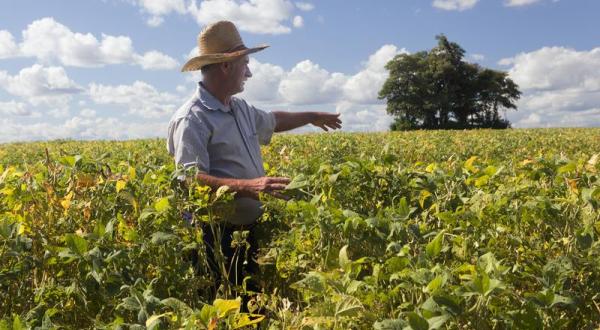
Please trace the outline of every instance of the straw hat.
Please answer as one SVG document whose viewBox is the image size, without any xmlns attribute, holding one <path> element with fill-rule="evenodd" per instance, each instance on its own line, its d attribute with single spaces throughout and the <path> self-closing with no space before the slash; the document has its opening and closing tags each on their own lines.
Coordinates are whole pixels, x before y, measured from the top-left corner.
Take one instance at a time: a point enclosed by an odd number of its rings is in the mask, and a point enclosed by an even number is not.
<svg viewBox="0 0 600 330">
<path fill-rule="evenodd" d="M 268 47 L 268 45 L 262 45 L 252 48 L 247 48 L 244 44 L 237 29 L 233 23 L 228 21 L 220 21 L 205 27 L 199 35 L 198 40 L 199 55 L 189 60 L 181 69 L 182 72 L 199 70 L 204 66 L 211 64 L 233 61 L 243 56 L 260 51 Z"/>
</svg>

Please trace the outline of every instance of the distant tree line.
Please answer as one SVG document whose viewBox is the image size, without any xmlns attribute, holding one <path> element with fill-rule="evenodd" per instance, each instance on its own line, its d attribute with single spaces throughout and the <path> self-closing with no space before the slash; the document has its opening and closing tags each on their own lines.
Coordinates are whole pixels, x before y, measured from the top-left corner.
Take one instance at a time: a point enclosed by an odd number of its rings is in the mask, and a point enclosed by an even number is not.
<svg viewBox="0 0 600 330">
<path fill-rule="evenodd" d="M 437 35 L 438 45 L 429 51 L 423 51 L 413 54 L 400 54 L 386 64 L 386 68 L 390 73 L 379 94 L 379 98 L 387 100 L 387 112 L 395 117 L 391 130 L 430 129 L 498 128 L 507 128 L 511 126 L 508 120 L 500 116 L 499 111 L 505 109 L 516 109 L 515 103 L 521 95 L 517 85 L 509 78 L 508 73 L 484 68 L 476 64 L 463 61 L 465 52 L 457 43 L 449 42 L 444 35 Z"/>
</svg>

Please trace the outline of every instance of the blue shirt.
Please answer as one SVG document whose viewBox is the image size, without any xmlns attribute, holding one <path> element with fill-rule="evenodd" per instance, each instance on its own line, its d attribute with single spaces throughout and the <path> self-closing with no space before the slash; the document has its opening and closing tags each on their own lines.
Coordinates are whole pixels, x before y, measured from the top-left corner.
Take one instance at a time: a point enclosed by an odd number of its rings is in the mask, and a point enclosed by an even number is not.
<svg viewBox="0 0 600 330">
<path fill-rule="evenodd" d="M 229 178 L 250 179 L 265 176 L 260 149 L 260 144 L 268 144 L 273 134 L 276 122 L 273 113 L 260 110 L 247 104 L 244 100 L 232 97 L 229 106 L 224 105 L 199 83 L 196 93 L 181 107 L 175 112 L 170 121 L 168 130 L 167 149 L 174 158 L 176 163 L 186 167 L 195 166 L 201 171 L 216 177 Z"/>
</svg>

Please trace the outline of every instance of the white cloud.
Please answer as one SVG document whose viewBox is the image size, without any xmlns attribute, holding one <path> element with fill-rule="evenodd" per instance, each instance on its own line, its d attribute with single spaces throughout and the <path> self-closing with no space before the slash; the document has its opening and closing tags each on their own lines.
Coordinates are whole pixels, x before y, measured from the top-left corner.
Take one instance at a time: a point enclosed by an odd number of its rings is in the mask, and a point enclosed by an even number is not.
<svg viewBox="0 0 600 330">
<path fill-rule="evenodd" d="M 86 108 L 85 108 L 81 110 L 80 113 L 81 116 L 87 118 L 92 118 L 96 117 L 96 111 L 92 109 Z"/>
<path fill-rule="evenodd" d="M 268 106 L 294 108 L 303 108 L 307 106 L 321 108 L 333 109 L 342 114 L 345 130 L 384 130 L 388 128 L 391 118 L 385 114 L 385 104 L 376 97 L 388 75 L 385 64 L 399 53 L 406 53 L 405 49 L 399 50 L 393 45 L 384 45 L 369 57 L 360 71 L 353 75 L 347 75 L 342 73 L 330 72 L 309 60 L 302 61 L 297 64 L 289 71 L 273 64 L 257 62 L 254 58 L 250 62 L 250 66 L 253 76 L 246 84 L 246 88 L 242 96 L 252 103 L 256 101 L 258 106 Z"/>
<path fill-rule="evenodd" d="M 389 130 L 389 126 L 393 122 L 393 118 L 386 113 L 386 108 L 385 104 L 373 104 L 369 105 L 359 104 L 344 101 L 338 103 L 336 106 L 336 112 L 341 114 L 341 118 L 343 121 L 343 126 L 344 130 L 361 131 L 384 131 Z"/>
<path fill-rule="evenodd" d="M 587 51 L 577 51 L 572 49 L 561 47 L 545 47 L 529 53 L 521 53 L 506 61 L 514 64 L 509 72 L 512 78 L 524 89 L 539 89 L 554 90 L 572 87 L 580 88 L 586 90 L 593 90 L 600 89 L 600 55 L 600 47 Z"/>
<path fill-rule="evenodd" d="M 291 71 L 287 73 L 280 83 L 278 91 L 285 101 L 292 104 L 310 104 L 327 103 L 335 101 L 341 93 L 341 87 L 345 82 L 346 78 L 340 73 L 331 73 L 309 60 L 304 60 L 296 65 Z"/>
<path fill-rule="evenodd" d="M 10 32 L 5 30 L 0 30 L 0 59 L 14 57 L 18 56 L 19 52 L 18 48 L 14 40 L 14 38 Z"/>
<path fill-rule="evenodd" d="M 432 4 L 433 7 L 444 10 L 453 10 L 462 11 L 473 8 L 479 0 L 434 0 Z"/>
<path fill-rule="evenodd" d="M 310 11 L 314 9 L 315 8 L 313 4 L 312 3 L 302 2 L 295 2 L 296 7 L 301 10 L 304 11 Z"/>
<path fill-rule="evenodd" d="M 244 96 L 255 102 L 280 102 L 278 93 L 279 85 L 285 74 L 284 69 L 279 66 L 267 63 L 261 63 L 251 57 L 249 65 L 250 70 L 253 76 L 246 82 L 245 87 Z"/>
<path fill-rule="evenodd" d="M 0 115 L 5 116 L 30 116 L 32 113 L 27 107 L 25 103 L 13 101 L 6 102 L 0 102 Z"/>
<path fill-rule="evenodd" d="M 102 34 L 101 41 L 89 32 L 85 34 L 71 31 L 68 27 L 48 17 L 32 22 L 22 33 L 23 39 L 19 46 L 22 56 L 34 57 L 46 63 L 58 62 L 65 66 L 86 67 L 99 67 L 109 64 L 119 64 L 123 63 L 138 64 L 145 69 L 170 69 L 174 67 L 173 63 L 177 63 L 174 59 L 157 51 L 150 51 L 143 55 L 136 54 L 130 38 L 126 36 L 114 36 Z M 169 65 L 159 64 L 152 60 L 158 58 Z M 0 34 L 0 44 L 7 37 Z M 16 52 L 12 52 L 16 57 Z"/>
<path fill-rule="evenodd" d="M 142 56 L 137 55 L 134 57 L 136 62 L 145 70 L 152 70 L 173 69 L 179 66 L 179 63 L 174 59 L 164 54 L 157 51 L 151 51 L 146 53 Z"/>
<path fill-rule="evenodd" d="M 532 4 L 541 1 L 539 0 L 506 0 L 505 2 L 505 6 L 512 7 L 523 6 Z"/>
<path fill-rule="evenodd" d="M 148 26 L 155 27 L 161 26 L 164 21 L 164 19 L 160 16 L 153 16 L 149 18 L 148 18 L 146 22 Z"/>
<path fill-rule="evenodd" d="M 196 20 L 199 25 L 205 25 L 220 20 L 228 20 L 233 21 L 240 30 L 252 33 L 263 34 L 280 34 L 292 32 L 290 27 L 283 24 L 291 18 L 294 6 L 289 0 L 244 0 L 240 1 L 232 0 L 209 0 L 201 1 L 199 7 L 195 0 L 191 0 L 188 11 Z"/>
<path fill-rule="evenodd" d="M 519 54 L 512 58 L 502 60 L 502 62 L 512 66 L 509 70 L 510 78 L 516 82 L 523 93 L 522 97 L 518 102 L 518 112 L 508 112 L 508 118 L 513 122 L 515 127 L 576 126 L 600 126 L 600 71 L 600 47 L 587 51 L 582 51 L 561 47 L 545 47 L 532 52 Z"/>
<path fill-rule="evenodd" d="M 162 121 L 156 122 L 138 122 L 124 121 L 117 118 L 88 118 L 76 116 L 59 123 L 50 123 L 47 121 L 35 123 L 25 123 L 6 118 L 0 118 L 0 124 L 3 128 L 0 132 L 0 142 L 25 141 L 59 139 L 69 138 L 74 139 L 127 139 L 155 137 L 159 131 L 166 133 L 166 122 Z"/>
<path fill-rule="evenodd" d="M 398 50 L 396 46 L 387 44 L 383 46 L 373 54 L 369 58 L 365 64 L 363 69 L 348 80 L 344 87 L 345 99 L 358 103 L 376 103 L 378 98 L 378 93 L 388 76 L 388 72 L 385 68 L 386 64 L 397 55 L 403 53 L 409 53 L 404 49 Z"/>
<path fill-rule="evenodd" d="M 157 16 L 166 15 L 172 12 L 176 12 L 182 14 L 186 12 L 185 3 L 183 0 L 138 0 L 138 4 L 145 11 L 152 15 Z"/>
<path fill-rule="evenodd" d="M 149 26 L 153 27 L 157 27 L 161 25 L 164 21 L 163 16 L 167 15 L 173 12 L 180 14 L 186 14 L 186 9 L 185 2 L 182 0 L 139 0 L 135 2 L 140 8 L 141 6 L 143 12 L 150 14 L 150 16 L 146 22 Z"/>
<path fill-rule="evenodd" d="M 293 26 L 296 28 L 300 28 L 304 26 L 304 21 L 302 17 L 300 16 L 295 16 L 293 19 Z"/>
<path fill-rule="evenodd" d="M 36 106 L 42 104 L 52 107 L 62 109 L 67 108 L 73 94 L 78 94 L 83 90 L 73 81 L 68 77 L 63 67 L 44 67 L 38 63 L 30 67 L 22 69 L 17 75 L 12 76 L 4 71 L 0 71 L 0 87 L 4 88 L 7 92 L 13 95 L 19 96 Z"/>
<path fill-rule="evenodd" d="M 113 104 L 122 106 L 127 108 L 129 113 L 133 114 L 146 118 L 154 118 L 163 117 L 172 113 L 183 100 L 178 96 L 164 92 L 160 92 L 153 86 L 145 82 L 140 81 L 136 81 L 131 85 L 122 85 L 112 86 L 93 83 L 89 85 L 89 96 L 96 104 Z"/>
</svg>

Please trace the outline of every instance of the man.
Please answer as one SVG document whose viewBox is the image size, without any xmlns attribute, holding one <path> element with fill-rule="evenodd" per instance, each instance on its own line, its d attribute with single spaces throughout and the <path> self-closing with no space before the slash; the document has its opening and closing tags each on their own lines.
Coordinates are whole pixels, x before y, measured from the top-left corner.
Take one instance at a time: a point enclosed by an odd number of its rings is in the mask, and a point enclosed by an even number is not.
<svg viewBox="0 0 600 330">
<path fill-rule="evenodd" d="M 183 66 L 182 71 L 202 70 L 203 77 L 194 96 L 174 114 L 169 124 L 167 147 L 169 152 L 178 164 L 188 167 L 194 166 L 198 169 L 197 180 L 215 189 L 221 186 L 226 185 L 236 192 L 235 215 L 227 220 L 233 229 L 240 229 L 242 225 L 251 225 L 263 213 L 258 197 L 259 193 L 267 193 L 277 197 L 283 197 L 280 193 L 290 181 L 289 178 L 265 176 L 259 144 L 268 144 L 273 133 L 290 130 L 308 124 L 318 126 L 324 130 L 341 128 L 341 121 L 338 114 L 319 112 L 267 112 L 260 110 L 233 96 L 243 91 L 245 81 L 252 76 L 248 66 L 248 55 L 267 48 L 266 45 L 250 48 L 245 46 L 234 24 L 227 21 L 220 21 L 204 28 L 198 38 L 199 55 L 191 59 Z"/>
</svg>

